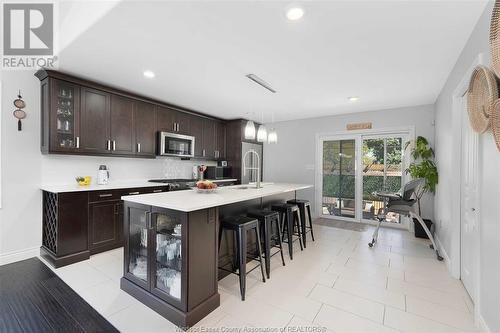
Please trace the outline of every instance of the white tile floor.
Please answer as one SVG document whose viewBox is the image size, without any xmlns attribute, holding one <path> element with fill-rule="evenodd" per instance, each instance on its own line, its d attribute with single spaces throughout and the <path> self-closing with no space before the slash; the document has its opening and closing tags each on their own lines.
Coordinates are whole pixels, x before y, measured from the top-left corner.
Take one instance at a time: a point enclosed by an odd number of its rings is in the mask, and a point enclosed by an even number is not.
<svg viewBox="0 0 500 333">
<path fill-rule="evenodd" d="M 294 260 L 290 261 L 286 255 L 286 266 L 282 267 L 279 256 L 273 256 L 271 278 L 265 283 L 261 282 L 258 269 L 247 277 L 247 298 L 244 303 L 240 300 L 237 276 L 231 275 L 220 281 L 221 306 L 190 330 L 197 332 L 219 328 L 218 333 L 245 327 L 254 332 L 262 331 L 266 328 L 285 328 L 289 331 L 311 331 L 315 328 L 321 331 L 336 332 L 410 332 L 434 333 L 453 332 L 479 332 L 474 325 L 468 296 L 460 282 L 449 277 L 444 263 L 436 261 L 432 251 L 428 247 L 428 242 L 416 239 L 406 231 L 390 229 L 381 230 L 378 244 L 371 250 L 367 245 L 372 231 L 360 232 L 315 225 L 316 242 L 308 241 L 308 247 L 302 252 L 297 248 Z M 73 289 L 122 332 L 178 332 L 174 325 L 118 288 L 123 266 L 123 248 L 92 256 L 90 260 L 53 270 Z"/>
</svg>

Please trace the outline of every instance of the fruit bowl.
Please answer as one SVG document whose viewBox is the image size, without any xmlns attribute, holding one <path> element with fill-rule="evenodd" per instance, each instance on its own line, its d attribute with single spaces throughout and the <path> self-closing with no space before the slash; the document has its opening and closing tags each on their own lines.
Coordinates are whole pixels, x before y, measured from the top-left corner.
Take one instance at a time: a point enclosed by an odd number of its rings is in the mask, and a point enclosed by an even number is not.
<svg viewBox="0 0 500 333">
<path fill-rule="evenodd" d="M 199 181 L 196 183 L 196 187 L 193 188 L 196 192 L 201 193 L 211 193 L 216 192 L 218 187 L 217 184 L 214 183 L 210 181 Z"/>
</svg>

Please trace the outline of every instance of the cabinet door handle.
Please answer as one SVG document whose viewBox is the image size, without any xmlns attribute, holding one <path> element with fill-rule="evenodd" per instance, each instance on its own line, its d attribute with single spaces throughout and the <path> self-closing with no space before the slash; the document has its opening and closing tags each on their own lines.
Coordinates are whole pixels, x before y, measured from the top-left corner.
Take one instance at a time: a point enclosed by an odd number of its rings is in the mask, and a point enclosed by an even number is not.
<svg viewBox="0 0 500 333">
<path fill-rule="evenodd" d="M 76 143 L 75 146 L 78 150 L 80 147 L 80 138 L 77 136 L 75 139 Z"/>
<path fill-rule="evenodd" d="M 112 146 L 114 148 L 112 148 L 114 152 L 116 149 L 116 141 L 114 140 L 112 142 Z"/>
<path fill-rule="evenodd" d="M 141 143 L 137 143 L 137 152 L 140 153 L 141 151 Z"/>
<path fill-rule="evenodd" d="M 203 149 L 202 152 L 202 156 L 205 157 L 206 153 L 205 149 Z"/>
<path fill-rule="evenodd" d="M 107 140 L 106 145 L 106 150 L 109 150 L 107 151 L 111 150 L 111 141 L 109 140 Z"/>
<path fill-rule="evenodd" d="M 129 195 L 137 195 L 141 193 L 138 191 L 134 192 L 129 192 Z"/>
<path fill-rule="evenodd" d="M 163 191 L 160 189 L 156 189 L 158 190 L 153 190 L 153 193 L 159 193 Z"/>
<path fill-rule="evenodd" d="M 174 121 L 173 126 L 173 130 L 175 133 L 176 129 L 176 124 Z"/>
<path fill-rule="evenodd" d="M 100 198 L 111 197 L 114 195 L 112 194 L 100 194 L 99 196 Z"/>
</svg>

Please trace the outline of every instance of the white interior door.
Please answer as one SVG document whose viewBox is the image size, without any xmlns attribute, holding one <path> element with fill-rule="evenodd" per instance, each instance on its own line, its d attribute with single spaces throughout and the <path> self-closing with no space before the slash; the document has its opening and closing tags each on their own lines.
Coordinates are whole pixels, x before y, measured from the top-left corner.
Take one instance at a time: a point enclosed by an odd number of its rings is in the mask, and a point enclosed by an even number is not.
<svg viewBox="0 0 500 333">
<path fill-rule="evenodd" d="M 477 256 L 478 250 L 478 240 L 477 236 L 478 230 L 478 178 L 477 174 L 478 148 L 478 136 L 470 127 L 466 110 L 466 97 L 462 98 L 463 109 L 461 140 L 462 144 L 461 161 L 461 248 L 461 280 L 473 301 L 475 297 L 475 289 L 477 273 L 477 263 L 479 259 Z"/>
</svg>

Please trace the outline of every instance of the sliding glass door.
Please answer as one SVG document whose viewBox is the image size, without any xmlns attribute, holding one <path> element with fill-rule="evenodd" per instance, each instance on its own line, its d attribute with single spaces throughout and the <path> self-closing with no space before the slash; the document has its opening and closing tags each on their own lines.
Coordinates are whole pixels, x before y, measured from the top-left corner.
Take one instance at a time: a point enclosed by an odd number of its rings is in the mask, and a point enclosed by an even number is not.
<svg viewBox="0 0 500 333">
<path fill-rule="evenodd" d="M 381 134 L 350 134 L 339 136 L 323 136 L 318 139 L 318 153 L 320 157 L 321 169 L 318 187 L 318 198 L 321 202 L 320 215 L 331 218 L 360 222 L 370 222 L 377 221 L 377 215 L 386 215 L 385 222 L 393 224 L 401 224 L 402 220 L 398 214 L 385 214 L 384 209 L 385 203 L 372 193 L 382 191 L 397 192 L 405 182 L 405 172 L 404 147 L 409 138 L 410 132 L 385 133 Z"/>
<path fill-rule="evenodd" d="M 323 166 L 322 214 L 340 217 L 351 218 L 355 218 L 356 212 L 356 177 L 355 173 L 356 169 L 356 140 L 352 139 L 344 140 L 326 140 L 322 142 Z"/>
<path fill-rule="evenodd" d="M 401 135 L 384 135 L 385 136 L 362 137 L 362 194 L 363 198 L 362 205 L 362 218 L 366 220 L 377 220 L 377 216 L 384 213 L 383 209 L 385 202 L 372 194 L 377 191 L 396 192 L 402 187 L 404 175 L 403 160 L 404 143 L 407 139 Z M 385 219 L 386 222 L 395 223 L 402 223 L 399 214 L 387 213 Z"/>
</svg>

